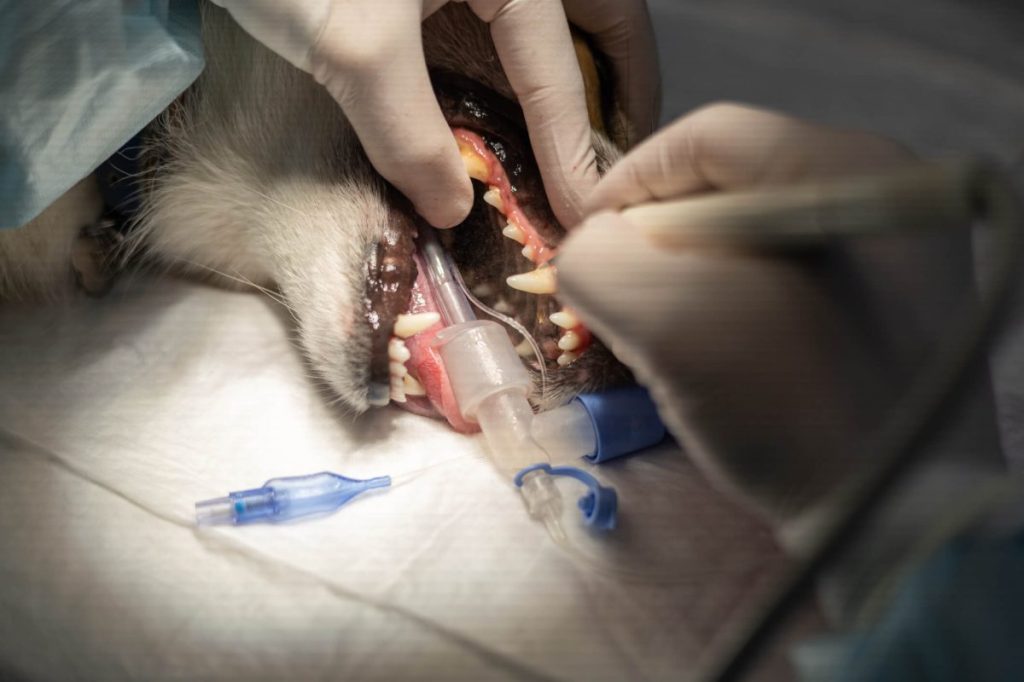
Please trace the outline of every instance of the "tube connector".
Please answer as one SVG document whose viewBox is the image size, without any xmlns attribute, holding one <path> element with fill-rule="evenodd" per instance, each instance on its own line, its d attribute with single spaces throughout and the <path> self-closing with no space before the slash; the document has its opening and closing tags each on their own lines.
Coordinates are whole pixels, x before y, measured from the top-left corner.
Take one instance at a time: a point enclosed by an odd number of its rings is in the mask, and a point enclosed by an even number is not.
<svg viewBox="0 0 1024 682">
<path fill-rule="evenodd" d="M 578 506 L 583 514 L 585 525 L 596 530 L 606 531 L 616 528 L 618 493 L 612 488 L 602 486 L 595 477 L 577 467 L 553 467 L 548 464 L 537 464 L 519 471 L 514 480 L 515 484 L 521 488 L 528 509 L 533 517 L 542 520 L 547 524 L 552 517 L 559 518 L 561 514 L 560 499 L 557 508 L 551 507 L 550 496 L 560 496 L 552 477 L 561 476 L 572 478 L 587 486 L 587 493 L 578 500 Z"/>
<path fill-rule="evenodd" d="M 494 462 L 499 471 L 510 480 L 522 468 L 536 463 L 548 461 L 548 455 L 532 436 L 533 411 L 527 399 L 532 379 L 514 349 L 505 331 L 499 324 L 489 321 L 475 321 L 456 324 L 438 332 L 434 341 L 445 367 L 457 403 L 464 418 L 479 424 L 488 444 Z"/>
<path fill-rule="evenodd" d="M 231 492 L 228 496 L 197 502 L 195 506 L 196 522 L 198 526 L 221 525 L 237 525 L 255 522 L 277 522 L 290 520 L 299 517 L 333 512 L 361 493 L 371 489 L 391 486 L 390 476 L 383 476 L 365 480 L 351 479 L 328 471 L 310 475 L 270 479 L 260 488 Z"/>
</svg>

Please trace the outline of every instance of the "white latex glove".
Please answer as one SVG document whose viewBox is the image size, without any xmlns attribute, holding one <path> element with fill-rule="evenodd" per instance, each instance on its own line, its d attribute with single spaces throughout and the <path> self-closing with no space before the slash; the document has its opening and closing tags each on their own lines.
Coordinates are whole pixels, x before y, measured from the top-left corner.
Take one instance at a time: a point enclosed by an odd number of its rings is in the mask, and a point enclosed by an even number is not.
<svg viewBox="0 0 1024 682">
<path fill-rule="evenodd" d="M 598 50 L 610 60 L 614 71 L 616 92 L 632 127 L 626 147 L 631 147 L 654 131 L 659 121 L 661 100 L 661 87 L 657 48 L 646 0 L 563 0 L 567 16 L 571 22 L 592 37 Z"/>
<path fill-rule="evenodd" d="M 346 113 L 375 168 L 410 199 L 418 212 L 433 225 L 446 228 L 460 223 L 469 212 L 473 198 L 470 181 L 431 88 L 422 47 L 421 22 L 449 0 L 213 0 L 230 11 L 235 20 L 254 37 L 323 84 Z M 503 67 L 523 109 L 535 155 L 552 208 L 563 225 L 578 222 L 581 198 L 597 181 L 596 160 L 591 144 L 583 83 L 573 49 L 565 12 L 560 0 L 464 0 L 489 25 Z M 613 58 L 634 72 L 652 68 L 650 41 L 634 60 L 622 40 L 648 39 L 641 31 L 646 14 L 641 0 L 628 0 L 623 34 L 616 20 L 614 3 L 606 2 L 599 13 L 579 4 L 580 15 L 614 48 Z M 647 81 L 628 76 L 624 81 L 630 94 L 638 91 Z M 646 113 L 643 96 L 637 95 L 637 111 Z"/>
<path fill-rule="evenodd" d="M 772 113 L 734 105 L 716 105 L 695 112 L 654 135 L 610 170 L 586 202 L 593 215 L 562 244 L 558 261 L 560 295 L 650 389 L 669 428 L 699 466 L 779 520 L 790 520 L 826 495 L 855 464 L 868 434 L 883 421 L 908 380 L 933 350 L 971 288 L 969 232 L 885 237 L 821 252 L 785 255 L 715 248 L 670 251 L 654 245 L 611 208 L 699 192 L 745 188 L 890 168 L 912 158 L 902 147 L 871 135 L 831 130 Z M 987 434 L 972 445 L 992 448 L 990 419 Z"/>
</svg>

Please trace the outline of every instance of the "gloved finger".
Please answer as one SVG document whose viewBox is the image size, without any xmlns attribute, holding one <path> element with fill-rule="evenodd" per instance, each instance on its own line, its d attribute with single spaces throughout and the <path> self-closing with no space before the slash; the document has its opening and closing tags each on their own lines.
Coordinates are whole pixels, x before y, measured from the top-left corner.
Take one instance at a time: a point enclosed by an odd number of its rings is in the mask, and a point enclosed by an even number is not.
<svg viewBox="0 0 1024 682">
<path fill-rule="evenodd" d="M 351 27 L 356 18 L 366 18 L 344 3 L 335 3 L 332 13 L 318 43 L 312 51 L 312 73 L 328 90 L 345 112 L 374 167 L 412 201 L 417 212 L 435 227 L 451 227 L 462 222 L 470 211 L 473 200 L 471 184 L 451 131 L 442 114 L 430 83 L 422 47 L 419 5 L 408 11 L 407 3 L 383 3 L 377 16 L 362 28 L 372 39 L 352 35 Z"/>
<path fill-rule="evenodd" d="M 504 70 L 524 112 L 533 150 L 548 198 L 555 215 L 564 226 L 579 222 L 582 200 L 598 180 L 596 157 L 591 142 L 591 134 L 583 84 L 564 11 L 559 0 L 467 0 L 480 19 L 490 23 L 493 40 Z"/>
<path fill-rule="evenodd" d="M 566 13 L 570 21 L 593 38 L 599 50 L 611 61 L 615 74 L 616 95 L 623 105 L 632 130 L 628 132 L 627 149 L 655 131 L 660 114 L 661 98 L 661 83 L 656 42 L 650 17 L 645 0 L 563 0 Z"/>
<path fill-rule="evenodd" d="M 756 254 L 721 251 L 668 252 L 636 236 L 636 228 L 614 212 L 593 215 L 560 246 L 559 263 L 559 296 L 648 387 L 669 429 L 703 471 L 777 516 L 785 516 L 815 500 L 855 464 L 846 457 L 877 412 L 863 405 L 881 405 L 882 380 L 871 357 L 858 345 L 845 317 L 813 275 L 798 262 L 760 257 Z"/>
<path fill-rule="evenodd" d="M 883 138 L 859 132 L 841 132 L 770 111 L 737 104 L 714 104 L 700 109 L 678 120 L 642 143 L 609 171 L 585 201 L 585 211 L 589 213 L 643 202 L 676 197 L 713 189 L 737 189 L 791 182 L 810 177 L 820 178 L 854 174 L 861 170 L 879 168 L 892 161 L 905 161 L 908 155 L 904 148 Z"/>
</svg>

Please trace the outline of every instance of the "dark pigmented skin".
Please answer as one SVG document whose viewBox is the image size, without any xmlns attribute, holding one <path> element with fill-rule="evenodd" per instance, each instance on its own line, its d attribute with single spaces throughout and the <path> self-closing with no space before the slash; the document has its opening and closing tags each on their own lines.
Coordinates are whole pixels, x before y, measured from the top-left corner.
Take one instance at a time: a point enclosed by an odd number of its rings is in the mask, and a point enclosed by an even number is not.
<svg viewBox="0 0 1024 682">
<path fill-rule="evenodd" d="M 371 382 L 389 384 L 389 362 L 387 347 L 396 317 L 408 309 L 412 288 L 417 275 L 417 267 L 413 257 L 415 249 L 416 224 L 410 204 L 392 188 L 389 193 L 390 218 L 382 239 L 370 249 L 364 268 L 365 279 L 364 302 L 365 318 L 372 331 L 370 375 Z"/>
</svg>

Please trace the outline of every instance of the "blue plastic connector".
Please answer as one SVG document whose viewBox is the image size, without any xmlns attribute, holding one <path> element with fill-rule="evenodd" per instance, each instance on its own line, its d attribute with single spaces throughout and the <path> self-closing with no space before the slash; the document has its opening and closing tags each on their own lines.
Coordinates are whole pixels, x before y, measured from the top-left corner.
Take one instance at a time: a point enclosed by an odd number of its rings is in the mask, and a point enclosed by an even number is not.
<svg viewBox="0 0 1024 682">
<path fill-rule="evenodd" d="M 588 487 L 588 492 L 578 500 L 578 506 L 582 513 L 585 525 L 598 530 L 612 530 L 616 527 L 617 513 L 617 492 L 612 488 L 602 486 L 594 476 L 576 467 L 554 467 L 546 463 L 539 463 L 525 468 L 516 474 L 514 482 L 517 487 L 521 487 L 525 476 L 534 471 L 543 471 L 552 476 L 565 476 L 578 480 Z"/>
<path fill-rule="evenodd" d="M 604 392 L 579 395 L 576 400 L 583 405 L 591 421 L 595 435 L 595 450 L 584 458 L 592 463 L 600 463 L 645 449 L 662 441 L 667 433 L 647 390 L 639 386 L 628 386 L 609 390 Z"/>
<path fill-rule="evenodd" d="M 261 488 L 232 492 L 226 497 L 210 499 L 196 503 L 196 521 L 199 526 L 231 524 L 237 525 L 255 522 L 278 522 L 291 520 L 300 517 L 333 512 L 347 503 L 356 496 L 370 489 L 387 487 L 392 484 L 389 475 L 365 480 L 351 479 L 328 471 L 304 476 L 285 477 L 268 480 Z"/>
</svg>

